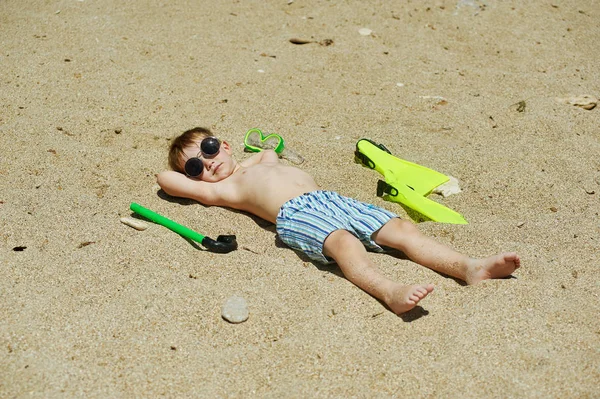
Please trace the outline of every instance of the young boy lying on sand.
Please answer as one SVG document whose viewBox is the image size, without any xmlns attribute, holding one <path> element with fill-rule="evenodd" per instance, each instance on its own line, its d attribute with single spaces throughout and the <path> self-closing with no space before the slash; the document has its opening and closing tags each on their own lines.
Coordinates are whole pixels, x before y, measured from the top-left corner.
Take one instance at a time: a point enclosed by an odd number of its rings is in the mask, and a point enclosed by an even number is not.
<svg viewBox="0 0 600 399">
<path fill-rule="evenodd" d="M 331 191 L 322 191 L 309 174 L 295 167 L 281 164 L 276 153 L 271 150 L 262 151 L 239 163 L 233 158 L 230 145 L 225 141 L 218 141 L 208 129 L 194 127 L 173 140 L 169 154 L 169 165 L 174 170 L 161 172 L 157 178 L 159 186 L 169 195 L 193 199 L 203 204 L 234 208 L 254 214 L 275 224 L 279 237 L 291 248 L 304 252 L 314 261 L 324 263 L 335 261 L 347 279 L 368 293 L 382 301 L 397 315 L 412 309 L 435 288 L 432 284 L 416 285 L 404 285 L 385 278 L 369 259 L 366 248 L 380 253 L 387 246 L 401 251 L 413 261 L 433 270 L 474 284 L 486 279 L 508 277 L 521 265 L 517 253 L 505 253 L 481 259 L 470 258 L 423 235 L 412 222 L 399 219 L 396 215 L 384 209 L 348 198 Z"/>
</svg>

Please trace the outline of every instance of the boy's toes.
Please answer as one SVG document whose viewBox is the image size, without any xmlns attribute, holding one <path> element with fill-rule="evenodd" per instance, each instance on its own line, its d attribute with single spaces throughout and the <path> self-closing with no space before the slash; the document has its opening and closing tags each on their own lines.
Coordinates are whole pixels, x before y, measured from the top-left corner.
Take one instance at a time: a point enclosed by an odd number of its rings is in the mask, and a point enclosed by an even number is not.
<svg viewBox="0 0 600 399">
<path fill-rule="evenodd" d="M 410 299 L 416 302 L 417 302 L 426 297 L 433 289 L 433 285 L 427 285 L 425 286 L 417 286 L 411 294 Z"/>
<path fill-rule="evenodd" d="M 412 309 L 433 290 L 433 285 L 402 285 L 398 284 L 390 294 L 390 299 L 386 301 L 387 304 L 393 312 L 399 315 Z"/>
<path fill-rule="evenodd" d="M 513 263 L 515 267 L 515 269 L 520 267 L 520 259 L 516 252 L 512 252 L 504 254 L 504 262 L 507 263 Z"/>
<path fill-rule="evenodd" d="M 420 292 L 421 292 L 425 295 L 426 295 L 432 292 L 434 288 L 433 284 L 427 284 L 429 285 L 421 286 L 419 288 Z"/>
</svg>

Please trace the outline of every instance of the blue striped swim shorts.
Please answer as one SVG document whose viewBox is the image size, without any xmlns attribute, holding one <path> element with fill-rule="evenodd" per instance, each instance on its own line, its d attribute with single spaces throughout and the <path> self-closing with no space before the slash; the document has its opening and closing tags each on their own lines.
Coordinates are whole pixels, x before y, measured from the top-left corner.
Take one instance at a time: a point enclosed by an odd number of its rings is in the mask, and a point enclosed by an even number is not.
<svg viewBox="0 0 600 399">
<path fill-rule="evenodd" d="M 284 243 L 293 249 L 301 251 L 308 255 L 311 259 L 320 263 L 329 263 L 333 261 L 323 254 L 323 246 L 326 239 L 332 232 L 340 229 L 347 230 L 358 238 L 368 250 L 379 252 L 385 251 L 371 239 L 372 234 L 397 215 L 382 208 L 343 196 L 335 192 L 327 191 L 313 191 L 294 198 L 288 201 L 281 207 L 276 220 L 276 229 L 279 236 Z"/>
</svg>

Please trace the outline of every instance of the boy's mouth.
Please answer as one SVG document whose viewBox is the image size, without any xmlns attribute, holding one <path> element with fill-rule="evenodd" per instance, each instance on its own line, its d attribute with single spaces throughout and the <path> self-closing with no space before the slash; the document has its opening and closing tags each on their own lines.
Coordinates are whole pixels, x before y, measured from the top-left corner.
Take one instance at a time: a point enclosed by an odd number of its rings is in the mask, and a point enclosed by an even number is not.
<svg viewBox="0 0 600 399">
<path fill-rule="evenodd" d="M 217 173 L 218 169 L 221 167 L 222 163 L 219 164 L 213 168 L 213 174 Z"/>
</svg>

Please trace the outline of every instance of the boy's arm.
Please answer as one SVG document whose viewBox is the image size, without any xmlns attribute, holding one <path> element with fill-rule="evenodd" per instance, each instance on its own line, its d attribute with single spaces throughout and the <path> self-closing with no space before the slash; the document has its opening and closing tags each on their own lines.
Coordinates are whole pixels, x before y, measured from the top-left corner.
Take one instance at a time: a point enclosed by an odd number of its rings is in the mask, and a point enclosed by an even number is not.
<svg viewBox="0 0 600 399">
<path fill-rule="evenodd" d="M 242 167 L 247 167 L 261 163 L 278 163 L 279 161 L 278 155 L 275 151 L 268 149 L 270 150 L 264 150 L 255 154 L 249 158 L 239 163 Z"/>
<path fill-rule="evenodd" d="M 217 205 L 218 197 L 216 191 L 216 184 L 191 179 L 181 173 L 174 171 L 162 171 L 157 176 L 157 182 L 164 191 L 171 196 L 187 198 L 193 199 L 205 205 Z"/>
</svg>

